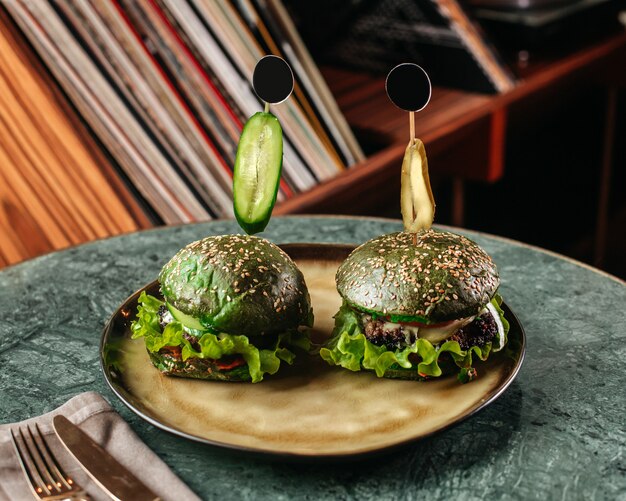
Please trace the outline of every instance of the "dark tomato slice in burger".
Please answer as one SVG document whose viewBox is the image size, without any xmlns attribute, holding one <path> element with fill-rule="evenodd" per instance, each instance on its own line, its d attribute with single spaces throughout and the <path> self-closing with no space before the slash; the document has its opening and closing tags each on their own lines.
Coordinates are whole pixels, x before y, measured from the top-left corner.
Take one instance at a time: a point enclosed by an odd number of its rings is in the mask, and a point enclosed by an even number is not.
<svg viewBox="0 0 626 501">
<path fill-rule="evenodd" d="M 233 358 L 229 357 L 224 357 L 221 359 L 216 361 L 216 366 L 221 370 L 229 370 L 245 364 L 245 360 L 241 357 L 237 357 Z"/>
</svg>

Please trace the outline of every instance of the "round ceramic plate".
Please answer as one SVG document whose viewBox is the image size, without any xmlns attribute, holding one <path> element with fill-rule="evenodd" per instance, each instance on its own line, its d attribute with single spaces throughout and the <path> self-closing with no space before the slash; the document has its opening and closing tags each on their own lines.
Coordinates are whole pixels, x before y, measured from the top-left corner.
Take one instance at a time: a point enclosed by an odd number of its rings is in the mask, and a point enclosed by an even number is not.
<svg viewBox="0 0 626 501">
<path fill-rule="evenodd" d="M 458 423 L 495 400 L 511 383 L 519 370 L 524 356 L 525 338 L 520 323 L 508 307 L 502 306 L 511 325 L 508 349 L 491 356 L 487 362 L 477 365 L 479 378 L 463 386 L 453 376 L 422 382 L 379 379 L 371 372 L 354 372 L 328 365 L 319 357 L 300 354 L 293 366 L 282 365 L 280 371 L 257 384 L 204 381 L 164 376 L 152 366 L 142 340 L 132 340 L 130 330 L 141 291 L 136 291 L 116 312 L 105 327 L 101 343 L 101 364 L 107 382 L 119 398 L 132 410 L 155 426 L 190 439 L 215 445 L 261 453 L 317 458 L 333 458 L 366 455 L 420 439 Z M 352 250 L 352 246 L 320 244 L 294 244 L 281 246 L 295 261 L 303 272 L 310 292 L 315 315 L 314 342 L 319 342 L 331 335 L 333 318 L 341 303 L 334 281 L 336 269 Z M 159 295 L 158 283 L 154 282 L 143 288 L 150 294 Z"/>
</svg>

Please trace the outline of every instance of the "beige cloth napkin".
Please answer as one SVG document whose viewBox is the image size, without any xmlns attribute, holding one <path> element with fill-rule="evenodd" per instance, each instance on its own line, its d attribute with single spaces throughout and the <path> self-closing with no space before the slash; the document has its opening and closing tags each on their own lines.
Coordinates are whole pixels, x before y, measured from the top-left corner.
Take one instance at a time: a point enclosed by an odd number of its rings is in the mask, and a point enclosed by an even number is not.
<svg viewBox="0 0 626 501">
<path fill-rule="evenodd" d="M 10 427 L 38 424 L 53 452 L 68 475 L 74 478 L 94 500 L 107 500 L 111 499 L 89 477 L 74 458 L 69 455 L 53 430 L 52 417 L 61 413 L 83 430 L 164 500 L 195 500 L 199 499 L 169 468 L 163 461 L 142 442 L 120 415 L 115 412 L 102 396 L 94 392 L 87 392 L 73 398 L 57 409 L 41 416 L 26 420 L 20 423 L 0 425 L 0 499 L 15 501 L 21 500 L 28 501 L 34 499 L 31 493 L 14 451 L 9 432 Z"/>
</svg>

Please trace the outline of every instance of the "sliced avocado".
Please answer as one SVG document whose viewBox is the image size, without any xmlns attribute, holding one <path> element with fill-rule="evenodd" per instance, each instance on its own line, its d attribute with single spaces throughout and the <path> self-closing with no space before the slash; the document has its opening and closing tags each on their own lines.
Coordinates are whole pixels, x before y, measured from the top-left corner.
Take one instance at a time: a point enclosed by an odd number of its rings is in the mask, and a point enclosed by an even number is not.
<svg viewBox="0 0 626 501">
<path fill-rule="evenodd" d="M 190 316 L 180 311 L 170 304 L 166 302 L 167 307 L 170 312 L 176 321 L 180 322 L 184 326 L 190 329 L 197 331 L 205 331 L 208 329 L 204 326 L 203 326 L 197 318 Z"/>
</svg>

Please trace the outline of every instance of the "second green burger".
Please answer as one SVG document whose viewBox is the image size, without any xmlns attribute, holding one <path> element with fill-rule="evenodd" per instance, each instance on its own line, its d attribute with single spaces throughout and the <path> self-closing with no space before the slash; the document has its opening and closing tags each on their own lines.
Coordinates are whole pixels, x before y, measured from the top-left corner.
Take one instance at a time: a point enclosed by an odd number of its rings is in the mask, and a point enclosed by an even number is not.
<svg viewBox="0 0 626 501">
<path fill-rule="evenodd" d="M 332 336 L 319 353 L 327 363 L 355 371 L 372 370 L 380 377 L 420 380 L 455 373 L 463 383 L 476 377 L 475 361 L 487 359 L 492 352 L 502 350 L 506 344 L 509 325 L 500 306 L 502 301 L 497 292 L 500 283 L 496 266 L 485 251 L 466 237 L 452 233 L 430 229 L 416 233 L 392 233 L 375 238 L 355 249 L 339 268 L 336 275 L 337 288 L 344 301 L 335 318 L 335 329 Z"/>
<path fill-rule="evenodd" d="M 294 348 L 309 349 L 310 343 L 306 327 L 312 327 L 313 317 L 309 294 L 302 273 L 288 255 L 276 245 L 262 238 L 242 235 L 210 236 L 190 244 L 177 253 L 163 268 L 159 277 L 162 299 L 142 293 L 139 299 L 137 319 L 132 326 L 133 338 L 143 338 L 153 364 L 162 372 L 169 375 L 215 380 L 260 382 L 266 374 L 275 374 L 283 361 L 291 365 L 295 357 Z"/>
</svg>

